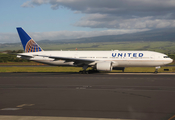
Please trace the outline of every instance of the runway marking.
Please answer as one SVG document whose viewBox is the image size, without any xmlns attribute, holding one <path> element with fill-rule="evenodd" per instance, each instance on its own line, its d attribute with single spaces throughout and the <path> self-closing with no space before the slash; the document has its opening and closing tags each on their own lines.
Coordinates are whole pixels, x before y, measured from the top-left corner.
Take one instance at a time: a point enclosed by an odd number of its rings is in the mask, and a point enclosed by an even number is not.
<svg viewBox="0 0 175 120">
<path fill-rule="evenodd" d="M 138 94 L 126 92 L 120 92 L 120 93 L 128 95 L 136 96 L 140 97 L 151 98 L 150 96 L 149 96 Z"/>
<path fill-rule="evenodd" d="M 14 116 L 0 115 L 0 120 L 20 120 L 18 119 L 23 120 L 135 120 L 133 119 L 117 119 L 103 118 L 90 118 L 76 117 L 49 117 L 35 116 Z"/>
<path fill-rule="evenodd" d="M 0 110 L 8 110 L 6 111 L 10 110 L 14 110 L 12 111 L 17 110 L 23 109 L 21 108 L 4 108 Z"/>
<path fill-rule="evenodd" d="M 15 107 L 17 108 L 6 108 L 0 109 L 1 110 L 14 110 L 12 111 L 17 110 L 21 110 L 23 108 L 21 107 L 28 106 L 33 106 L 35 104 L 22 104 L 17 106 Z"/>
<path fill-rule="evenodd" d="M 29 106 L 33 106 L 35 104 L 22 104 L 15 107 L 20 107 Z"/>
<path fill-rule="evenodd" d="M 167 120 L 173 120 L 171 119 L 175 118 L 175 115 L 170 118 Z"/>
</svg>

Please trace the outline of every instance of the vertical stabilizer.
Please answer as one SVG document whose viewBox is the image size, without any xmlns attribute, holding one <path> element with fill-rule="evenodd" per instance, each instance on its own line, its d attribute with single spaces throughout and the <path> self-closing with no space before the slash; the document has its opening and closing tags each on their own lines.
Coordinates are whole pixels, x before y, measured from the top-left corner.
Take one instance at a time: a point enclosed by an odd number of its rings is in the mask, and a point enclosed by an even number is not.
<svg viewBox="0 0 175 120">
<path fill-rule="evenodd" d="M 22 45 L 23 45 L 24 50 L 26 53 L 29 52 L 39 52 L 44 50 L 29 36 L 21 27 L 18 27 L 17 29 L 19 36 L 21 40 Z"/>
</svg>

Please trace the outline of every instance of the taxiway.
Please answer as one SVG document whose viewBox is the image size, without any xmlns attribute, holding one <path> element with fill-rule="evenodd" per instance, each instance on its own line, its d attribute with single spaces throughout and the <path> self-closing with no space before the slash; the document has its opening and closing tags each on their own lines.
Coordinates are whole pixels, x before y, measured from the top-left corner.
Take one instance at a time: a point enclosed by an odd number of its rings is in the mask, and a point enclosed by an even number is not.
<svg viewBox="0 0 175 120">
<path fill-rule="evenodd" d="M 0 73 L 0 120 L 3 118 L 13 117 L 14 118 L 18 116 L 41 117 L 52 117 L 56 119 L 55 117 L 78 118 L 92 118 L 118 119 L 125 120 L 123 119 L 153 120 L 173 120 L 175 116 L 175 75 L 173 74 L 156 74 L 152 73 L 148 74 L 109 74 L 91 74 L 61 73 Z"/>
</svg>

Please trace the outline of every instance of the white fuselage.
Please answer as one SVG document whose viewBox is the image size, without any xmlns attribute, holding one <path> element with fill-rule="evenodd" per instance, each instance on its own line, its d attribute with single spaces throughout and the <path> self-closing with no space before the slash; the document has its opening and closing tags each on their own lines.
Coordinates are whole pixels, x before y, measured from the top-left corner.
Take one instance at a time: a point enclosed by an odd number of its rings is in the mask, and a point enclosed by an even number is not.
<svg viewBox="0 0 175 120">
<path fill-rule="evenodd" d="M 50 56 L 56 56 L 70 58 L 76 58 L 86 60 L 91 60 L 95 61 L 88 64 L 89 66 L 93 66 L 97 63 L 103 61 L 110 61 L 114 64 L 111 66 L 116 67 L 141 67 L 162 66 L 168 64 L 172 62 L 172 59 L 167 57 L 167 55 L 161 53 L 150 51 L 121 51 L 115 50 L 113 51 L 46 51 L 38 52 L 22 53 L 18 55 L 18 56 L 22 58 L 31 60 L 51 65 L 62 66 L 80 66 L 74 63 L 74 62 L 62 60 L 56 60 L 52 58 L 47 57 Z M 26 57 L 22 57 L 19 55 L 24 55 L 31 56 L 31 58 Z"/>
</svg>

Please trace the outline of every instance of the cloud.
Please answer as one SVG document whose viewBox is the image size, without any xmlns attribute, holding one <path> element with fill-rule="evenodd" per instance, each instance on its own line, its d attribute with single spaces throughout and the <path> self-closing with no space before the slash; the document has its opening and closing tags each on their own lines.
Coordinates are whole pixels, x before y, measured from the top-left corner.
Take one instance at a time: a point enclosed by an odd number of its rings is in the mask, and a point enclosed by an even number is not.
<svg viewBox="0 0 175 120">
<path fill-rule="evenodd" d="M 32 0 L 26 2 L 21 6 L 26 7 L 32 7 L 44 4 L 50 4 L 52 9 L 57 9 L 61 6 L 67 7 L 68 8 L 77 13 L 84 13 L 88 16 L 83 17 L 81 20 L 74 24 L 76 26 L 84 27 L 99 28 L 103 28 L 130 29 L 152 29 L 157 28 L 174 27 L 175 17 L 175 0 Z"/>
<path fill-rule="evenodd" d="M 125 29 L 143 29 L 148 28 L 146 29 L 162 28 L 171 27 L 175 27 L 175 20 L 173 19 L 163 19 L 155 18 L 152 16 L 144 17 L 140 17 L 126 18 L 115 16 L 111 16 L 107 14 L 91 14 L 87 16 L 86 16 L 76 23 L 75 22 L 75 26 L 89 27 L 94 28 L 108 28 Z"/>
<path fill-rule="evenodd" d="M 26 2 L 21 6 L 26 7 L 28 7 L 32 5 L 35 5 L 50 4 L 53 9 L 57 9 L 60 6 L 64 6 L 71 9 L 71 10 L 80 11 L 84 13 L 90 14 L 94 13 L 107 14 L 114 14 L 122 16 L 125 15 L 132 15 L 134 14 L 139 16 L 146 15 L 148 16 L 156 14 L 156 15 L 159 14 L 159 15 L 171 12 L 172 12 L 172 14 L 175 9 L 175 1 L 173 0 L 97 0 L 99 1 L 91 0 L 32 0 Z"/>
<path fill-rule="evenodd" d="M 75 39 L 87 37 L 92 37 L 106 35 L 118 35 L 128 33 L 134 33 L 148 30 L 146 29 L 140 30 L 136 29 L 132 29 L 128 30 L 122 29 L 118 30 L 110 29 L 112 30 L 96 31 L 61 31 L 47 32 L 43 32 L 29 33 L 29 34 L 35 41 L 46 40 L 54 40 L 71 39 Z M 9 33 L 0 33 L 0 39 L 1 43 L 11 43 L 20 42 L 19 36 L 17 34 Z"/>
<path fill-rule="evenodd" d="M 22 4 L 21 6 L 24 7 L 34 7 L 36 5 L 40 5 L 45 4 L 49 2 L 49 0 L 30 0 L 32 1 L 28 1 Z"/>
<path fill-rule="evenodd" d="M 17 34 L 11 33 L 0 33 L 0 43 L 13 43 L 17 42 L 18 39 L 19 41 L 19 36 L 18 38 Z"/>
</svg>

